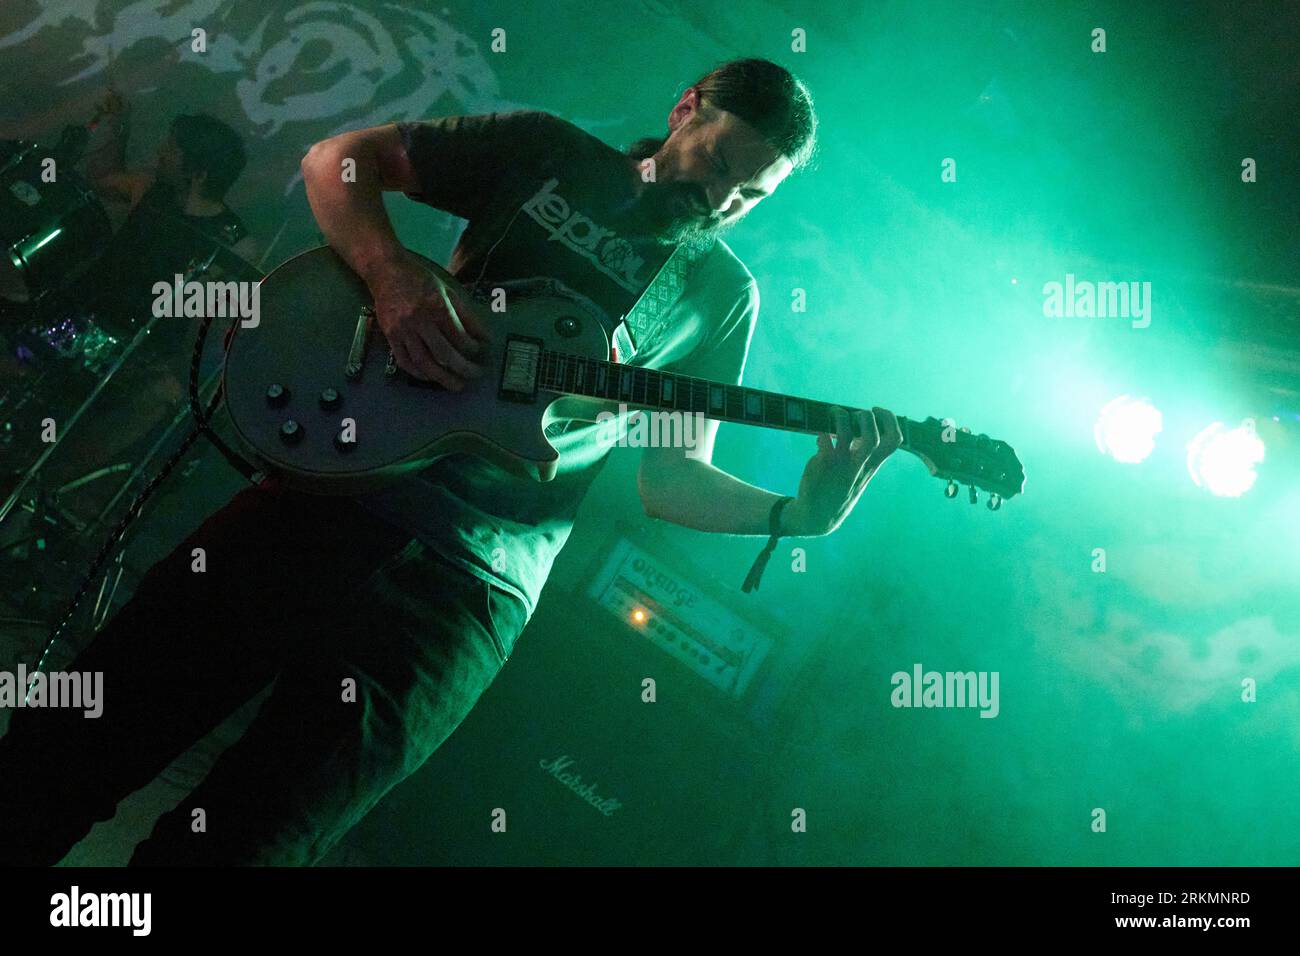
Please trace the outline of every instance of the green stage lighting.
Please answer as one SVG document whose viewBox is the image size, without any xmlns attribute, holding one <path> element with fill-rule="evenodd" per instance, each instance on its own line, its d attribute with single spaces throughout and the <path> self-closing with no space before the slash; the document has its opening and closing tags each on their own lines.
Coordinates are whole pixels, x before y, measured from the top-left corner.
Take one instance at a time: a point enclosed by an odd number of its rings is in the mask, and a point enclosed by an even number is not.
<svg viewBox="0 0 1300 956">
<path fill-rule="evenodd" d="M 1265 451 L 1263 442 L 1256 433 L 1253 420 L 1248 419 L 1236 428 L 1228 429 L 1222 422 L 1215 422 L 1202 431 L 1187 444 L 1187 464 L 1190 475 L 1198 486 L 1205 488 L 1215 495 L 1225 497 L 1239 497 L 1253 486 L 1257 477 L 1255 466 L 1264 460 Z"/>
<path fill-rule="evenodd" d="M 1162 415 L 1146 398 L 1134 399 L 1126 394 L 1109 401 L 1102 409 L 1094 426 L 1094 437 L 1099 450 L 1124 463 L 1139 463 L 1149 456 L 1154 447 L 1155 437 L 1163 428 Z"/>
</svg>

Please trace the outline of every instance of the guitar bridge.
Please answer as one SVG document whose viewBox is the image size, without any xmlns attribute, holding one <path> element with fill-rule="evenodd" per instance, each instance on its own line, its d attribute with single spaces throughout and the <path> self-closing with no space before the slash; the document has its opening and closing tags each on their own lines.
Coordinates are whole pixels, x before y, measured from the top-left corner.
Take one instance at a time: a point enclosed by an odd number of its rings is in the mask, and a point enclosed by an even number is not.
<svg viewBox="0 0 1300 956">
<path fill-rule="evenodd" d="M 537 394 L 540 362 L 543 346 L 542 339 L 512 335 L 507 338 L 498 395 L 503 400 L 526 403 L 534 402 Z"/>
</svg>

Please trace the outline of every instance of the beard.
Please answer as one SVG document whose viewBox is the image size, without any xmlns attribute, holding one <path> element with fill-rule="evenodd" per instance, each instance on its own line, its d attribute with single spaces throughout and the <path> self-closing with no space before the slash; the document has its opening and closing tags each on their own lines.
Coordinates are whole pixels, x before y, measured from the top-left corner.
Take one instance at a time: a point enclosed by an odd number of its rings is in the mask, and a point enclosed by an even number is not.
<svg viewBox="0 0 1300 956">
<path fill-rule="evenodd" d="M 638 229 L 664 245 L 684 245 L 693 250 L 706 251 L 735 223 L 708 208 L 703 190 L 693 183 L 656 181 L 648 184 L 629 212 L 629 217 Z"/>
</svg>

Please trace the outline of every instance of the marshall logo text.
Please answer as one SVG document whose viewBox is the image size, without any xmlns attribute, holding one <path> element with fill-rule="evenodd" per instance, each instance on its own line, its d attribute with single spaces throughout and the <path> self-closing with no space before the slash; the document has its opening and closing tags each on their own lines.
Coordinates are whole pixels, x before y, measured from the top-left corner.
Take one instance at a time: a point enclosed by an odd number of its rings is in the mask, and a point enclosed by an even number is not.
<svg viewBox="0 0 1300 956">
<path fill-rule="evenodd" d="M 563 772 L 574 763 L 573 759 L 565 754 L 550 761 L 544 760 L 539 761 L 540 767 L 575 793 L 608 818 L 623 805 L 617 799 L 598 797 L 595 783 L 583 784 L 579 774 Z"/>
</svg>

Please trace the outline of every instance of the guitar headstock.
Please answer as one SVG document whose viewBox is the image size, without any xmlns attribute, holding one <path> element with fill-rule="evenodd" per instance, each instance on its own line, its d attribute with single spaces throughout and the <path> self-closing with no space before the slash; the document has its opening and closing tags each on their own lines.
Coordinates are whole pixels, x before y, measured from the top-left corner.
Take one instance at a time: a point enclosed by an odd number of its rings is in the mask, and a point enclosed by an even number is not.
<svg viewBox="0 0 1300 956">
<path fill-rule="evenodd" d="M 950 419 L 940 420 L 930 417 L 922 422 L 900 420 L 904 436 L 903 448 L 919 457 L 933 475 L 949 481 L 944 493 L 951 498 L 957 496 L 959 483 L 968 485 L 969 500 L 974 504 L 977 499 L 977 488 L 989 493 L 987 504 L 990 510 L 997 510 L 1003 500 L 1011 498 L 1023 491 L 1025 480 L 1024 468 L 1011 445 L 983 434 L 972 434 L 967 428 L 960 428 Z"/>
</svg>

